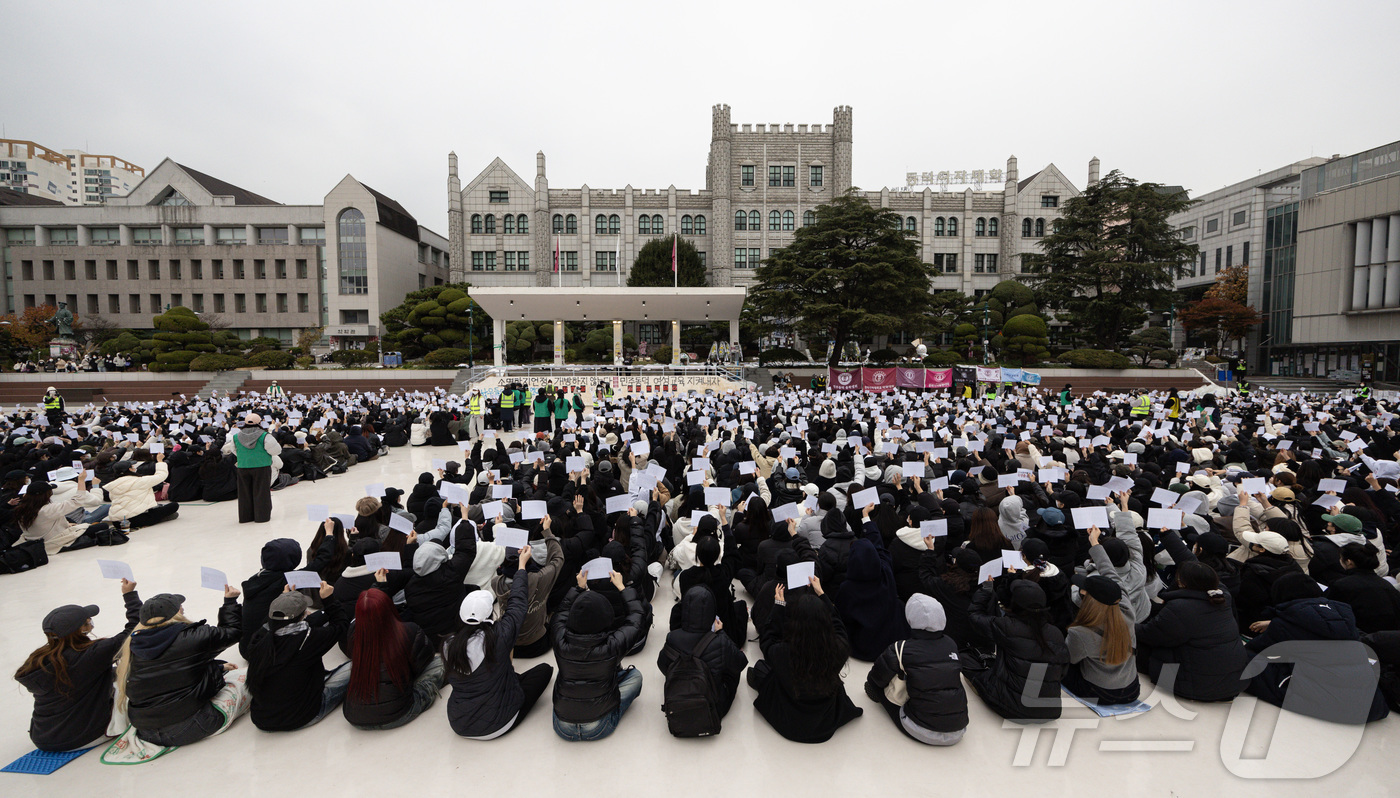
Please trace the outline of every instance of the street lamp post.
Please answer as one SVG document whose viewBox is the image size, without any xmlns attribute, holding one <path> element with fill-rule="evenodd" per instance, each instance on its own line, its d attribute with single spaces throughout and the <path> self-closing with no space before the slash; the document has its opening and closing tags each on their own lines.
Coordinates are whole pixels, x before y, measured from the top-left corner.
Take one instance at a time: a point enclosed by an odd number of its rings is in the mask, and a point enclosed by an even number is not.
<svg viewBox="0 0 1400 798">
<path fill-rule="evenodd" d="M 474 304 L 469 304 L 468 308 L 469 312 L 469 368 L 474 368 Z"/>
<path fill-rule="evenodd" d="M 983 310 L 983 322 L 984 320 L 983 333 L 984 365 L 988 364 L 990 360 L 989 335 L 989 304 L 984 301 Z"/>
</svg>

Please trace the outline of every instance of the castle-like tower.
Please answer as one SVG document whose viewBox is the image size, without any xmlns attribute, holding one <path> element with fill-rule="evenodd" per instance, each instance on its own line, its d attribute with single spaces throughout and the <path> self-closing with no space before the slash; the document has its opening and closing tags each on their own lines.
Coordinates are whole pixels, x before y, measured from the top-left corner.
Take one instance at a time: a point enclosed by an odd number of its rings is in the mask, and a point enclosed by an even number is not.
<svg viewBox="0 0 1400 798">
<path fill-rule="evenodd" d="M 730 108 L 726 103 L 712 107 L 712 139 L 706 171 L 707 188 L 710 192 L 714 217 L 711 241 L 715 256 L 709 267 L 711 285 L 730 286 L 733 281 L 733 261 L 725 255 L 733 250 L 732 185 L 736 178 L 732 166 L 732 150 L 733 136 L 730 118 Z"/>
<path fill-rule="evenodd" d="M 448 225 L 450 266 L 449 271 L 449 281 L 455 283 L 465 281 L 467 266 L 465 256 L 465 231 L 463 227 L 463 210 L 457 157 L 454 150 L 448 156 L 449 174 L 448 178 L 449 200 L 449 212 Z"/>
</svg>

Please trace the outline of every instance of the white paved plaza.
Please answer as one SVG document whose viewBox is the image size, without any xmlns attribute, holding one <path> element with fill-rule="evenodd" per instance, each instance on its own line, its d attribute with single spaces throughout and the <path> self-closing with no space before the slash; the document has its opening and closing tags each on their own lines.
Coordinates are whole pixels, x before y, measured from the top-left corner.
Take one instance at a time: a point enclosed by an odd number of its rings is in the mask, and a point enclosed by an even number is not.
<svg viewBox="0 0 1400 798">
<path fill-rule="evenodd" d="M 111 794 L 143 796 L 238 795 L 504 794 L 521 790 L 540 796 L 785 795 L 957 795 L 1027 789 L 1037 795 L 1392 795 L 1400 737 L 1395 716 L 1367 727 L 1356 749 L 1355 730 L 1291 717 L 1273 734 L 1279 710 L 1259 704 L 1240 755 L 1226 731 L 1231 705 L 1164 704 L 1139 717 L 1099 720 L 1086 707 L 1068 707 L 1057 727 L 1009 728 L 970 694 L 971 724 L 964 741 L 949 749 L 928 748 L 903 737 L 861 690 L 869 665 L 852 660 L 845 675 L 849 693 L 865 714 L 823 745 L 805 746 L 781 739 L 752 709 L 752 690 L 744 684 L 718 738 L 686 741 L 669 737 L 660 707 L 662 679 L 655 665 L 673 600 L 668 586 L 657 590 L 655 625 L 645 651 L 629 660 L 644 673 L 644 691 L 613 736 L 597 743 L 564 743 L 551 731 L 548 693 L 521 727 L 496 742 L 473 742 L 456 737 L 447 724 L 441 699 L 424 715 L 398 731 L 365 732 L 351 728 L 337 712 L 307 731 L 274 734 L 259 732 L 245 716 L 226 733 L 136 767 L 103 766 L 92 751 L 48 777 L 0 774 L 0 796 Z M 455 448 L 400 449 L 337 477 L 275 493 L 272 524 L 239 526 L 234 503 L 183 507 L 176 521 L 135 533 L 128 546 L 58 555 L 36 573 L 0 577 L 0 650 L 6 675 L 41 641 L 40 620 L 55 605 L 99 603 L 98 635 L 117 633 L 123 624 L 118 583 L 100 578 L 96 559 L 119 558 L 132 564 L 143 597 L 169 591 L 185 594 L 191 618 L 213 618 L 221 598 L 200 585 L 200 566 L 216 567 L 238 582 L 258 570 L 259 549 L 268 538 L 292 537 L 305 546 L 313 533 L 304 505 L 330 503 L 334 512 L 347 512 L 369 482 L 409 487 L 434 458 L 456 456 Z M 28 752 L 29 694 L 11 679 L 0 693 L 0 765 Z M 1238 777 L 1223 763 L 1229 758 L 1238 773 L 1253 768 L 1281 774 L 1310 761 L 1335 772 L 1314 780 L 1256 780 Z M 1247 696 L 1237 700 L 1236 714 L 1257 703 Z M 745 649 L 751 661 L 759 657 L 756 641 Z M 239 663 L 236 648 L 225 655 Z M 1249 763 L 1267 754 L 1267 764 Z M 338 650 L 326 662 L 340 662 Z"/>
</svg>

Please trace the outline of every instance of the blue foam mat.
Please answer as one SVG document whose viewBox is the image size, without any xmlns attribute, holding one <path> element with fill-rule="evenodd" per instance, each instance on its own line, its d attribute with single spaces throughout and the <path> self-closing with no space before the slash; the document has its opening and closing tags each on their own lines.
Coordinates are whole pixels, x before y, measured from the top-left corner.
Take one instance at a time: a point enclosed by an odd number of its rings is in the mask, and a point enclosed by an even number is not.
<svg viewBox="0 0 1400 798">
<path fill-rule="evenodd" d="M 37 749 L 19 758 L 0 770 L 0 772 L 39 775 L 50 775 L 65 765 L 98 746 L 67 752 L 46 752 Z"/>
</svg>

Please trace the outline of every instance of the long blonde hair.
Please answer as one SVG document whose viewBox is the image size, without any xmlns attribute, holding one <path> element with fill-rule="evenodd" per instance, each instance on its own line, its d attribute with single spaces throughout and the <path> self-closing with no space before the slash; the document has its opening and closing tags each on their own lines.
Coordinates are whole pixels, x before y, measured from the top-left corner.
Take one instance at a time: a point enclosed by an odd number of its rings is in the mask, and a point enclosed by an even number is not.
<svg viewBox="0 0 1400 798">
<path fill-rule="evenodd" d="M 1101 633 L 1102 640 L 1098 657 L 1105 665 L 1116 666 L 1125 663 L 1133 652 L 1132 640 L 1127 622 L 1118 604 L 1103 604 L 1086 593 L 1081 593 L 1081 604 L 1078 614 L 1070 628 L 1078 626 L 1095 629 Z"/>
<path fill-rule="evenodd" d="M 121 707 L 125 705 L 126 699 L 126 687 L 130 669 L 131 660 L 130 647 L 133 636 L 138 633 L 171 625 L 177 623 L 193 624 L 181 611 L 173 616 L 154 624 L 139 623 L 133 630 L 132 634 L 128 635 L 121 648 L 117 661 L 115 680 L 116 692 L 115 705 Z"/>
</svg>

